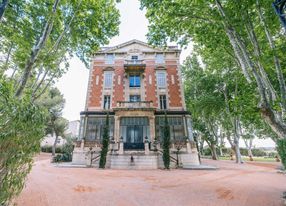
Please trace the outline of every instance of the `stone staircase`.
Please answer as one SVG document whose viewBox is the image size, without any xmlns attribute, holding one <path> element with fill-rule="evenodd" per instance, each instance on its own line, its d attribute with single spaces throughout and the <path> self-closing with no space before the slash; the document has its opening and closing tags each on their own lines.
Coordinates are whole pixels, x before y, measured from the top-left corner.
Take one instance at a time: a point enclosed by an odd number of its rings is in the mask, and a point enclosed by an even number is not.
<svg viewBox="0 0 286 206">
<path fill-rule="evenodd" d="M 147 155 L 138 153 L 130 153 L 132 154 L 114 155 L 110 155 L 110 168 L 113 169 L 158 169 L 158 156 L 155 154 L 151 154 Z"/>
</svg>

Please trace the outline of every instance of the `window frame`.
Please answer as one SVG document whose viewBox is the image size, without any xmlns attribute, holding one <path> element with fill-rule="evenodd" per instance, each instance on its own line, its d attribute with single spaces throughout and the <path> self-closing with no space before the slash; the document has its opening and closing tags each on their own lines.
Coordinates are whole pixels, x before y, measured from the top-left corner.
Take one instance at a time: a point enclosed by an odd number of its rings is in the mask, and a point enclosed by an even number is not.
<svg viewBox="0 0 286 206">
<path fill-rule="evenodd" d="M 129 96 L 129 100 L 130 102 L 140 102 L 141 101 L 141 96 L 140 95 L 131 95 Z M 137 97 L 137 98 L 134 98 L 134 100 L 136 99 L 136 101 L 131 100 L 132 98 L 131 97 Z M 138 97 L 139 97 L 139 98 Z"/>
<path fill-rule="evenodd" d="M 132 88 L 140 88 L 141 86 L 141 75 L 139 74 L 129 74 L 129 87 Z M 138 83 L 135 77 L 139 77 L 139 84 L 136 83 Z M 131 81 L 132 80 L 134 81 Z"/>
<path fill-rule="evenodd" d="M 163 53 L 159 53 L 155 55 L 155 63 L 158 64 L 165 64 L 165 57 Z"/>
<path fill-rule="evenodd" d="M 113 73 L 109 71 L 105 71 L 104 74 L 104 88 L 107 89 L 108 89 L 112 88 L 113 84 Z"/>
<path fill-rule="evenodd" d="M 103 100 L 103 109 L 107 110 L 111 108 L 111 96 L 109 95 L 104 95 Z"/>
<path fill-rule="evenodd" d="M 110 65 L 114 64 L 115 59 L 115 55 L 113 54 L 106 54 L 105 59 L 105 63 Z"/>
<path fill-rule="evenodd" d="M 165 95 L 159 95 L 160 109 L 162 110 L 166 110 L 168 108 L 167 103 L 167 96 Z"/>
<path fill-rule="evenodd" d="M 166 88 L 167 86 L 167 75 L 165 71 L 157 71 L 156 75 L 157 81 L 157 87 L 160 88 Z"/>
</svg>

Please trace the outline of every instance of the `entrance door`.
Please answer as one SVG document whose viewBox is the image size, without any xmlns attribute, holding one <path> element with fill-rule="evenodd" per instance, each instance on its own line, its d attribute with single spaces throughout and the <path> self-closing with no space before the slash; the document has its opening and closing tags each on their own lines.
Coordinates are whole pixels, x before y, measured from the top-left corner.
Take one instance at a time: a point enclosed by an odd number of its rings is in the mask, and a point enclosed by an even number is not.
<svg viewBox="0 0 286 206">
<path fill-rule="evenodd" d="M 127 126 L 127 135 L 126 142 L 129 143 L 142 143 L 143 141 L 143 126 L 140 126 L 134 125 L 132 126 Z"/>
<path fill-rule="evenodd" d="M 133 125 L 131 126 L 127 126 L 127 131 L 126 142 L 124 144 L 124 149 L 144 149 L 143 136 L 143 126 Z"/>
<path fill-rule="evenodd" d="M 144 117 L 123 117 L 121 120 L 121 128 L 120 126 L 121 134 L 122 138 L 123 136 L 124 144 L 124 149 L 144 149 L 144 138 L 149 136 L 149 123 L 148 118 Z"/>
</svg>

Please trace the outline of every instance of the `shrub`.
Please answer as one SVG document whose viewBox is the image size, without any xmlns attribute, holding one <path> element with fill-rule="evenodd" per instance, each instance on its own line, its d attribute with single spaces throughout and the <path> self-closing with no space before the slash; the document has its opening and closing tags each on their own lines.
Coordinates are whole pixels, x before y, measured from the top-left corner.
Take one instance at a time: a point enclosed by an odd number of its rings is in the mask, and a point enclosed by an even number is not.
<svg viewBox="0 0 286 206">
<path fill-rule="evenodd" d="M 102 149 L 100 155 L 99 168 L 105 168 L 106 161 L 106 157 L 108 152 L 109 140 L 109 116 L 107 113 L 105 125 L 104 127 L 103 136 Z"/>
<path fill-rule="evenodd" d="M 7 205 L 12 198 L 20 193 L 23 188 L 27 174 L 29 173 L 32 167 L 33 159 L 34 155 L 40 151 L 40 141 L 44 134 L 44 124 L 46 116 L 45 112 L 37 106 L 30 102 L 31 98 L 29 95 L 23 95 L 21 99 L 15 98 L 12 84 L 0 80 L 0 92 L 1 96 L 0 101 L 0 109 L 1 113 L 0 124 L 0 172 L 0 205 Z"/>
<path fill-rule="evenodd" d="M 50 153 L 52 153 L 52 146 L 45 146 L 41 147 L 41 152 Z M 56 147 L 56 153 L 63 153 L 62 148 L 63 147 Z"/>
<path fill-rule="evenodd" d="M 284 167 L 285 170 L 286 168 L 286 139 L 279 139 L 277 142 L 277 150 L 279 155 L 281 159 L 281 161 Z"/>
<path fill-rule="evenodd" d="M 61 162 L 62 160 L 62 154 L 58 154 L 54 157 L 53 158 L 53 162 Z"/>
<path fill-rule="evenodd" d="M 163 160 L 165 169 L 169 169 L 170 167 L 170 129 L 166 113 L 165 116 L 165 120 L 164 129 L 163 146 Z"/>
<path fill-rule="evenodd" d="M 66 138 L 67 141 L 66 144 L 63 145 L 62 150 L 62 161 L 67 162 L 72 160 L 72 154 L 74 146 L 73 145 L 71 138 Z"/>
</svg>

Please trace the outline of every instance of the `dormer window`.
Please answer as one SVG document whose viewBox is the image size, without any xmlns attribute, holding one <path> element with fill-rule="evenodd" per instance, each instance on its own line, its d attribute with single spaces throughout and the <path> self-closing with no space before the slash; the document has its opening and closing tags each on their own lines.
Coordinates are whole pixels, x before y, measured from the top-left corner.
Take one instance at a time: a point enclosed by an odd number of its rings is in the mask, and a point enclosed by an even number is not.
<svg viewBox="0 0 286 206">
<path fill-rule="evenodd" d="M 108 64 L 114 64 L 114 54 L 107 54 L 106 56 L 105 63 Z"/>
<path fill-rule="evenodd" d="M 165 62 L 164 55 L 161 53 L 162 54 L 158 53 L 160 54 L 156 54 L 156 56 L 155 60 L 156 64 L 164 64 Z"/>
</svg>

